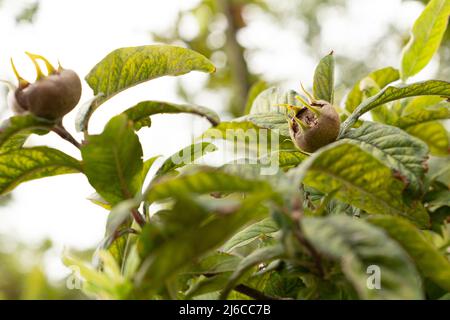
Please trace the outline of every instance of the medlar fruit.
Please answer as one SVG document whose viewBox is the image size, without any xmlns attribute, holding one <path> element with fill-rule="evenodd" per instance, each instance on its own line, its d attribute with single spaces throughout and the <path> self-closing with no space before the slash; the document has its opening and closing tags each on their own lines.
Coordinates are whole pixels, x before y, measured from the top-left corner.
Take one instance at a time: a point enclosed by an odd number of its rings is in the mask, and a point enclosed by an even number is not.
<svg viewBox="0 0 450 320">
<path fill-rule="evenodd" d="M 21 77 L 18 73 L 11 59 L 11 62 L 14 72 L 19 81 L 19 85 L 9 99 L 10 106 L 15 113 L 19 113 L 29 112 L 36 116 L 50 120 L 55 121 L 59 120 L 73 109 L 79 102 L 81 95 L 81 82 L 79 77 L 73 70 L 63 69 L 60 65 L 56 70 L 43 56 L 26 53 L 33 62 L 36 68 L 37 74 L 37 78 L 34 83 L 30 83 Z M 36 60 L 43 60 L 47 69 L 47 75 L 43 74 Z"/>
<path fill-rule="evenodd" d="M 288 115 L 289 129 L 291 138 L 293 142 L 300 150 L 311 153 L 324 146 L 336 140 L 338 136 L 340 128 L 340 117 L 332 104 L 323 100 L 315 100 L 309 93 L 305 92 L 310 99 L 309 103 L 299 96 L 295 98 L 300 101 L 303 106 L 283 105 L 289 109 Z"/>
</svg>

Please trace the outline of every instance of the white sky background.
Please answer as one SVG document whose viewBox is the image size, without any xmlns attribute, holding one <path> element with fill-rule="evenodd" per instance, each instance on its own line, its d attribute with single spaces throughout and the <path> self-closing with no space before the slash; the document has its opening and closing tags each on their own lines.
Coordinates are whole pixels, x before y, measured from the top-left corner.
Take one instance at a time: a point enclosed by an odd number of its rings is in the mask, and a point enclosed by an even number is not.
<svg viewBox="0 0 450 320">
<path fill-rule="evenodd" d="M 13 75 L 8 59 L 13 56 L 20 73 L 28 80 L 33 80 L 35 75 L 33 66 L 25 55 L 24 51 L 42 54 L 54 63 L 59 59 L 64 67 L 76 70 L 82 77 L 109 52 L 119 47 L 143 45 L 152 43 L 148 31 L 164 30 L 174 21 L 179 10 L 185 10 L 195 4 L 197 0 L 130 0 L 124 1 L 102 0 L 42 0 L 38 14 L 33 24 L 16 24 L 15 16 L 27 1 L 4 0 L 0 10 L 0 78 L 12 80 Z M 13 201 L 0 209 L 0 233 L 27 242 L 34 243 L 45 238 L 50 238 L 56 246 L 51 265 L 52 272 L 62 271 L 57 258 L 63 247 L 84 248 L 95 246 L 103 237 L 107 211 L 94 205 L 85 199 L 93 190 L 83 175 L 65 175 L 24 183 L 13 192 Z M 398 0 L 352 0 L 348 11 L 334 10 L 322 10 L 318 12 L 323 22 L 323 37 L 321 45 L 325 54 L 332 49 L 338 54 L 358 55 L 374 41 L 379 41 L 386 25 L 393 22 L 403 30 L 408 30 L 421 11 L 422 6 L 415 2 L 402 3 Z M 248 14 L 250 25 L 239 34 L 239 39 L 245 46 L 260 50 L 250 56 L 249 66 L 254 71 L 261 73 L 266 80 L 281 81 L 286 85 L 297 88 L 300 80 L 309 84 L 316 62 L 321 57 L 311 57 L 302 50 L 301 39 L 295 32 L 278 27 L 256 10 Z M 146 158 L 159 154 L 168 156 L 189 143 L 193 126 L 197 133 L 207 127 L 207 122 L 188 116 L 154 116 L 151 129 L 142 129 L 140 136 Z M 175 78 L 166 77 L 152 81 L 120 94 L 103 105 L 93 116 L 91 128 L 94 133 L 100 132 L 108 118 L 140 101 L 151 99 L 183 102 L 174 92 Z M 59 139 L 53 133 L 43 137 L 33 137 L 31 143 L 51 145 L 79 158 L 78 151 L 68 143 Z M 221 109 L 220 100 L 209 94 L 198 95 L 194 102 L 217 110 Z M 184 81 L 195 91 L 209 75 L 192 73 L 183 76 Z M 388 56 L 386 60 L 373 67 L 398 66 L 399 54 Z M 74 134 L 74 111 L 65 120 L 66 128 Z M 290 6 L 295 0 L 272 0 L 276 6 Z M 84 84 L 82 102 L 93 96 L 90 88 Z M 436 67 L 434 62 L 425 72 L 425 76 L 433 72 Z M 187 32 L 195 32 L 195 26 L 186 23 Z"/>
</svg>

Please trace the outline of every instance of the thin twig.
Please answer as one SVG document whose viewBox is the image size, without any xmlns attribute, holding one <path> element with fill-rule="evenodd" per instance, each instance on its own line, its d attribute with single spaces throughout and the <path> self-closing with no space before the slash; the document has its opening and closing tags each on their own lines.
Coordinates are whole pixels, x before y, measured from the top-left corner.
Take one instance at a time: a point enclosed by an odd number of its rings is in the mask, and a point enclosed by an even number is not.
<svg viewBox="0 0 450 320">
<path fill-rule="evenodd" d="M 139 225 L 141 228 L 145 226 L 146 222 L 144 218 L 141 214 L 137 209 L 133 209 L 132 208 L 131 213 L 134 219 Z"/>
<path fill-rule="evenodd" d="M 291 217 L 294 222 L 294 235 L 299 243 L 307 250 L 313 259 L 318 272 L 319 276 L 323 278 L 325 274 L 324 269 L 322 263 L 322 259 L 320 255 L 317 251 L 306 238 L 302 229 L 301 224 L 302 213 L 299 200 L 294 203 L 293 211 Z"/>
<path fill-rule="evenodd" d="M 66 130 L 62 124 L 62 123 L 55 125 L 52 129 L 52 131 L 59 135 L 60 137 L 69 142 L 79 149 L 81 148 L 81 144 Z"/>
</svg>

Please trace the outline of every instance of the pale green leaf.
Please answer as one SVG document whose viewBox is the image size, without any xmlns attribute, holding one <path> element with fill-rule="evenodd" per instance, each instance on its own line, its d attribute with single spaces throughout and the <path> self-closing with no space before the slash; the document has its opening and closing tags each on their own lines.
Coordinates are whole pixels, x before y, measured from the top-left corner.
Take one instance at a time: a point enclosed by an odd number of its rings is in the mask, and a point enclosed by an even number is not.
<svg viewBox="0 0 450 320">
<path fill-rule="evenodd" d="M 222 250 L 227 251 L 231 251 L 236 248 L 243 246 L 260 237 L 263 237 L 278 231 L 279 228 L 273 219 L 267 218 L 263 220 L 255 223 L 256 224 L 251 225 L 238 233 L 231 238 L 222 248 Z"/>
<path fill-rule="evenodd" d="M 268 113 L 253 114 L 253 113 L 236 119 L 233 121 L 240 122 L 251 122 L 259 128 L 263 128 L 273 130 L 278 132 L 281 136 L 289 137 L 289 128 L 287 118 L 285 114 L 274 112 L 266 112 Z"/>
<path fill-rule="evenodd" d="M 333 103 L 334 97 L 334 76 L 335 60 L 332 52 L 321 59 L 315 70 L 314 76 L 313 87 L 313 94 L 316 99 L 323 100 Z"/>
<path fill-rule="evenodd" d="M 341 126 L 341 134 L 345 132 L 354 125 L 360 116 L 378 106 L 385 104 L 385 103 L 409 97 L 418 96 L 437 95 L 445 97 L 450 97 L 450 83 L 446 81 L 434 80 L 420 82 L 407 85 L 387 86 L 377 94 L 363 101 L 344 122 Z"/>
<path fill-rule="evenodd" d="M 362 299 L 423 299 L 422 289 L 419 276 L 414 266 L 405 252 L 396 242 L 392 240 L 381 230 L 363 221 L 351 218 L 343 215 L 320 218 L 304 218 L 302 226 L 308 240 L 318 251 L 340 262 L 343 272 L 354 287 Z M 370 266 L 374 266 L 380 270 L 380 289 L 370 289 L 368 285 L 371 273 L 367 272 Z"/>
<path fill-rule="evenodd" d="M 92 203 L 97 205 L 109 211 L 109 210 L 113 209 L 112 208 L 111 204 L 101 197 L 101 195 L 96 192 L 94 192 L 94 193 L 87 197 L 87 200 L 91 201 Z"/>
<path fill-rule="evenodd" d="M 399 114 L 398 120 L 393 124 L 403 129 L 406 129 L 412 126 L 432 121 L 450 119 L 450 103 L 448 102 L 442 101 L 442 98 L 437 96 L 425 96 L 423 97 L 418 97 L 413 99 L 404 106 Z"/>
<path fill-rule="evenodd" d="M 155 175 L 160 176 L 183 166 L 187 164 L 192 163 L 196 160 L 208 153 L 216 151 L 218 149 L 211 143 L 203 142 L 201 143 L 193 144 L 185 148 L 174 154 L 168 158 L 166 160 L 158 170 Z"/>
<path fill-rule="evenodd" d="M 406 128 L 406 132 L 424 141 L 428 146 L 432 154 L 438 156 L 446 156 L 450 154 L 450 144 L 447 130 L 446 129 L 443 124 L 437 121 L 423 123 Z"/>
<path fill-rule="evenodd" d="M 21 148 L 27 139 L 32 133 L 41 134 L 47 133 L 55 124 L 43 118 L 38 118 L 30 114 L 26 115 L 19 115 L 11 117 L 2 123 L 0 129 L 0 153 L 1 153 Z"/>
<path fill-rule="evenodd" d="M 142 171 L 142 181 L 144 181 L 149 171 L 154 163 L 160 156 L 154 156 L 144 161 Z"/>
<path fill-rule="evenodd" d="M 294 97 L 299 94 L 293 90 L 286 91 L 280 88 L 276 87 L 272 87 L 260 93 L 253 102 L 250 112 L 250 114 L 278 113 L 285 115 L 286 113 L 286 108 L 280 107 L 279 104 L 285 104 L 296 105 L 300 106 L 300 103 Z"/>
<path fill-rule="evenodd" d="M 13 189 L 22 182 L 47 177 L 64 174 L 82 172 L 81 165 L 79 161 L 58 150 L 46 147 L 34 147 L 14 150 L 0 154 L 0 194 L 3 194 Z"/>
<path fill-rule="evenodd" d="M 387 85 L 399 79 L 399 71 L 396 69 L 391 67 L 387 67 L 375 71 L 371 73 L 365 78 L 357 82 L 347 96 L 345 103 L 345 107 L 349 112 L 353 112 L 354 110 L 367 96 L 364 91 L 364 87 L 362 87 L 367 78 L 373 80 L 377 85 L 381 89 Z"/>
<path fill-rule="evenodd" d="M 401 69 L 401 77 L 404 80 L 416 74 L 424 68 L 429 62 L 439 47 L 447 26 L 450 14 L 450 1 L 446 0 L 430 0 L 428 4 L 417 20 L 416 20 L 412 29 L 410 40 L 404 49 L 402 56 Z"/>
<path fill-rule="evenodd" d="M 261 80 L 253 84 L 249 91 L 245 108 L 244 115 L 249 114 L 252 107 L 253 103 L 257 96 L 268 88 L 268 86 L 266 82 Z"/>
<path fill-rule="evenodd" d="M 152 202 L 168 198 L 177 194 L 201 194 L 217 192 L 245 192 L 270 190 L 270 186 L 268 184 L 261 181 L 253 180 L 248 180 L 235 175 L 229 174 L 213 168 L 206 168 L 201 171 L 192 174 L 188 174 L 173 178 L 167 178 L 152 184 L 150 186 L 145 192 L 144 197 L 147 201 Z"/>
</svg>

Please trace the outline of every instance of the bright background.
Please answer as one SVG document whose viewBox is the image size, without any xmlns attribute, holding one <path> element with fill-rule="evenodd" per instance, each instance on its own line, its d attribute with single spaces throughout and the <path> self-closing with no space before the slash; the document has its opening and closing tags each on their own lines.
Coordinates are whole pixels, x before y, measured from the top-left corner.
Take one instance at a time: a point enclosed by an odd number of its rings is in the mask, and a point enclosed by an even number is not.
<svg viewBox="0 0 450 320">
<path fill-rule="evenodd" d="M 250 7 L 243 13 L 247 26 L 238 33 L 239 43 L 249 51 L 246 55 L 249 71 L 268 81 L 297 89 L 301 81 L 309 86 L 316 62 L 332 49 L 340 59 L 353 58 L 366 64 L 368 71 L 389 65 L 399 66 L 401 42 L 408 38 L 408 31 L 424 6 L 418 1 L 382 0 L 316 1 L 314 13 L 321 27 L 320 41 L 314 43 L 314 51 L 307 42 L 308 21 L 291 15 L 292 7 L 311 6 L 311 0 L 266 0 L 269 9 L 281 13 L 281 18 L 268 15 L 262 8 Z M 40 0 L 38 10 L 31 23 L 17 21 L 16 16 L 33 1 L 3 0 L 0 4 L 0 38 L 3 44 L 0 51 L 0 78 L 12 81 L 14 77 L 9 62 L 11 56 L 20 72 L 28 81 L 35 78 L 34 68 L 23 52 L 28 51 L 43 55 L 56 64 L 59 59 L 64 67 L 76 70 L 83 77 L 91 68 L 110 51 L 119 47 L 153 44 L 152 33 L 164 34 L 171 29 L 180 12 L 185 12 L 198 4 L 199 0 L 97 0 L 93 1 L 57 0 Z M 53 248 L 45 254 L 43 261 L 48 274 L 57 279 L 68 273 L 59 260 L 64 247 L 80 250 L 95 247 L 103 237 L 107 211 L 90 203 L 86 198 L 93 190 L 82 175 L 65 175 L 21 184 L 12 194 L 12 200 L 0 208 L 0 237 L 32 245 L 49 238 L 53 243 Z M 225 109 L 226 97 L 222 91 L 201 90 L 210 76 L 198 73 L 181 76 L 181 81 L 188 94 L 188 101 L 176 93 L 177 79 L 168 77 L 154 80 L 119 95 L 109 101 L 94 114 L 91 127 L 93 133 L 100 132 L 108 118 L 142 100 L 151 99 L 195 103 L 209 107 L 221 113 L 225 118 L 230 116 Z M 155 116 L 151 129 L 144 129 L 140 134 L 146 157 L 159 154 L 168 156 L 190 142 L 191 137 L 207 127 L 207 122 L 188 116 L 172 116 Z M 61 149 L 78 158 L 78 150 L 52 133 L 43 137 L 32 136 L 28 144 L 47 144 Z M 187 39 L 195 37 L 198 27 L 192 17 L 186 16 L 183 20 L 179 32 Z M 220 19 L 211 24 L 212 42 L 225 41 L 214 30 L 226 28 L 226 22 Z M 427 78 L 435 74 L 439 66 L 437 57 L 417 78 Z M 356 82 L 359 77 L 351 78 L 342 68 L 337 71 L 337 83 L 344 77 L 350 83 Z M 74 122 L 76 111 L 64 119 L 67 129 L 75 134 Z M 82 101 L 89 99 L 93 93 L 85 84 Z M 229 67 L 218 56 L 216 60 L 219 69 Z M 1 99 L 0 106 L 4 108 L 5 98 Z M 1 117 L 8 117 L 7 111 Z"/>
</svg>

